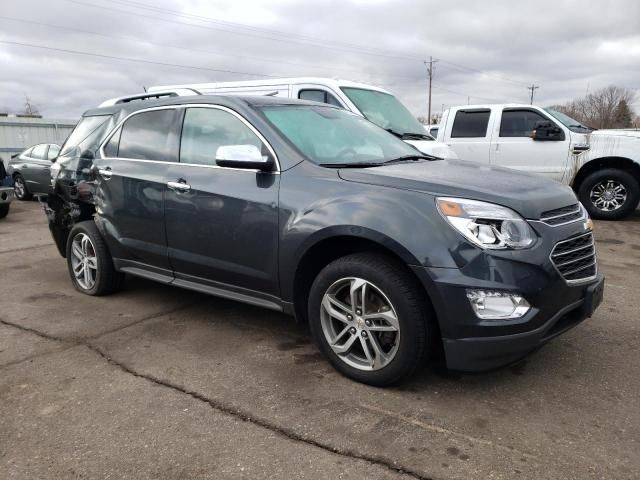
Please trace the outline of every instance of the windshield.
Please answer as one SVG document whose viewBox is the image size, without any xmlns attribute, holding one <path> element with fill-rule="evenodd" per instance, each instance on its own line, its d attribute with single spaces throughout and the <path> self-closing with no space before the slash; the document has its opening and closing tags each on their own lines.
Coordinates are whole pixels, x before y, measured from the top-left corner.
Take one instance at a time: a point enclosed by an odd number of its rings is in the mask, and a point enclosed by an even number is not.
<svg viewBox="0 0 640 480">
<path fill-rule="evenodd" d="M 568 128 L 573 131 L 577 133 L 583 133 L 592 131 L 593 129 L 589 127 L 582 124 L 578 121 L 561 112 L 548 108 L 543 109 Z"/>
<path fill-rule="evenodd" d="M 399 134 L 413 134 L 425 136 L 424 128 L 402 103 L 395 96 L 385 93 L 361 88 L 343 87 L 341 89 L 345 94 L 356 106 L 359 110 L 368 120 L 385 129 L 389 129 Z"/>
<path fill-rule="evenodd" d="M 100 116 L 91 116 L 82 118 L 65 142 L 60 154 L 60 157 L 66 155 L 73 150 L 86 144 L 85 140 L 87 140 L 89 136 L 95 132 L 111 118 L 110 114 Z"/>
<path fill-rule="evenodd" d="M 420 154 L 415 148 L 359 116 L 341 109 L 319 106 L 286 105 L 262 107 L 262 111 L 269 121 L 302 153 L 312 162 L 325 165 L 340 164 L 379 163 L 400 157 Z"/>
</svg>

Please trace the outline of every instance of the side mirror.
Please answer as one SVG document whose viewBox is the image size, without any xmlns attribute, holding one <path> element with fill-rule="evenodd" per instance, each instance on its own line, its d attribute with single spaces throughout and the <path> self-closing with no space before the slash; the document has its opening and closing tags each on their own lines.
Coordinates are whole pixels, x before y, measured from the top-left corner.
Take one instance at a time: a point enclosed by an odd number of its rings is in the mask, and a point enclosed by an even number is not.
<svg viewBox="0 0 640 480">
<path fill-rule="evenodd" d="M 85 150 L 80 153 L 80 157 L 81 159 L 94 160 L 95 158 L 94 152 L 88 149 L 86 150 Z"/>
<path fill-rule="evenodd" d="M 272 162 L 268 156 L 263 156 L 259 148 L 251 144 L 245 145 L 227 145 L 218 147 L 216 154 L 216 162 L 218 166 L 246 169 L 257 169 L 263 171 L 270 170 Z"/>
<path fill-rule="evenodd" d="M 531 138 L 534 140 L 547 141 L 560 141 L 565 140 L 565 135 L 563 130 L 559 127 L 553 123 L 549 121 L 542 121 L 537 123 L 531 134 Z"/>
</svg>

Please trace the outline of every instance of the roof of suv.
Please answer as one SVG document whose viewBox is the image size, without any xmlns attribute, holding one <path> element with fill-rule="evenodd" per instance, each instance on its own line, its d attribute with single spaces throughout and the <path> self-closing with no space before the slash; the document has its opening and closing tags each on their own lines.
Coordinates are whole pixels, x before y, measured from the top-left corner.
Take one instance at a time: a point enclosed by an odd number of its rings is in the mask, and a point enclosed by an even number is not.
<svg viewBox="0 0 640 480">
<path fill-rule="evenodd" d="M 83 116 L 90 116 L 103 115 L 122 112 L 129 113 L 139 110 L 156 107 L 189 104 L 212 104 L 226 106 L 230 108 L 237 107 L 275 105 L 310 105 L 323 106 L 331 108 L 338 108 L 328 104 L 303 100 L 266 96 L 241 96 L 219 95 L 194 95 L 192 96 L 179 96 L 162 99 L 154 99 L 134 101 L 121 103 L 111 106 L 95 108 L 84 112 Z"/>
</svg>

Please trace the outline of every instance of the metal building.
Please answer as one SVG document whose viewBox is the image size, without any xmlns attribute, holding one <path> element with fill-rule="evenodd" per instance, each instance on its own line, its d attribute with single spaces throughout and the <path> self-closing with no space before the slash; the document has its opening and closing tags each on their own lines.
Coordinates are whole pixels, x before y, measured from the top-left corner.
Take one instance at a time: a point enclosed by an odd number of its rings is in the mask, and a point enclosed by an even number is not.
<svg viewBox="0 0 640 480">
<path fill-rule="evenodd" d="M 61 145 L 70 133 L 78 120 L 47 119 L 34 117 L 7 116 L 0 114 L 0 157 L 6 159 L 10 158 L 14 154 L 18 153 L 31 146 L 42 143 L 56 143 Z"/>
</svg>

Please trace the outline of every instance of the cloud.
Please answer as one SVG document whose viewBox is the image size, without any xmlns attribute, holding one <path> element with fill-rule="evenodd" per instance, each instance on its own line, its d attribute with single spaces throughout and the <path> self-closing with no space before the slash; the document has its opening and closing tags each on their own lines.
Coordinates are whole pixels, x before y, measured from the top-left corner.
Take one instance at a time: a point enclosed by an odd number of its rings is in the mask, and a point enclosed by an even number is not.
<svg viewBox="0 0 640 480">
<path fill-rule="evenodd" d="M 537 102 L 545 105 L 562 102 L 610 84 L 637 89 L 640 67 L 638 60 L 640 3 L 631 0 L 616 2 L 616 8 L 599 8 L 596 13 L 586 2 L 563 1 L 530 3 L 505 1 L 482 2 L 470 1 L 449 2 L 417 0 L 397 1 L 327 0 L 310 3 L 291 0 L 220 0 L 215 2 L 204 0 L 113 0 L 107 3 L 96 0 L 4 0 L 0 16 L 0 40 L 192 67 L 163 66 L 0 43 L 0 108 L 20 109 L 27 94 L 46 116 L 73 118 L 107 98 L 141 91 L 143 85 L 240 80 L 270 76 L 329 76 L 376 84 L 392 90 L 417 115 L 424 115 L 427 108 L 425 59 L 431 56 L 440 60 L 435 67 L 432 110 L 469 101 L 473 103 L 528 101 L 527 84 L 541 85 L 536 92 Z M 212 71 L 228 70 L 247 74 Z"/>
</svg>

